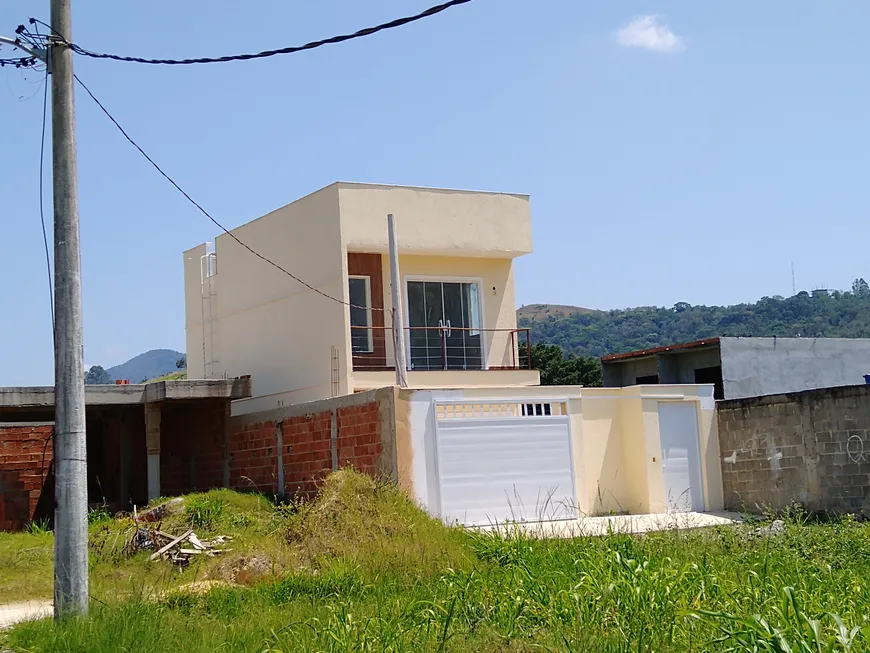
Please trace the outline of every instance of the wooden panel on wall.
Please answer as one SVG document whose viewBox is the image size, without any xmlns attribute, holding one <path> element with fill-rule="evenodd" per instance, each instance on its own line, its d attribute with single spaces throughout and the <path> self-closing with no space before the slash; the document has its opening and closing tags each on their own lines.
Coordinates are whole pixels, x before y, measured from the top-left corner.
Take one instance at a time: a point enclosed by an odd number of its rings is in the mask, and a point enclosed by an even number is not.
<svg viewBox="0 0 870 653">
<path fill-rule="evenodd" d="M 373 334 L 372 332 L 373 348 L 372 353 L 354 353 L 353 358 L 353 369 L 364 370 L 386 369 L 391 368 L 386 359 L 386 332 L 383 328 L 385 324 L 383 286 L 382 261 L 382 255 L 378 253 L 365 253 L 347 252 L 348 276 L 365 276 L 370 277 L 372 318 Z"/>
</svg>

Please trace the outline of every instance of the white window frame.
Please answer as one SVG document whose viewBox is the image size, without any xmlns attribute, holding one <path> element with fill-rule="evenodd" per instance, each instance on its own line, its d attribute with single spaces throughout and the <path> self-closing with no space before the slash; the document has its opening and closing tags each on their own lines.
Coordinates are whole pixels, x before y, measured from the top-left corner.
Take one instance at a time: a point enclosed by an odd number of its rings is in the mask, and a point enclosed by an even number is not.
<svg viewBox="0 0 870 653">
<path fill-rule="evenodd" d="M 351 346 L 353 355 L 374 354 L 373 339 L 372 307 L 371 294 L 371 277 L 366 275 L 348 275 L 348 285 L 351 279 L 359 279 L 364 280 L 365 284 L 366 305 L 367 335 L 367 349 L 364 351 L 353 351 L 353 333 L 354 329 L 349 317 L 349 328 L 351 335 Z M 350 300 L 350 293 L 348 297 Z"/>
<path fill-rule="evenodd" d="M 403 311 L 406 330 L 410 323 L 408 282 L 415 282 L 469 283 L 477 285 L 478 291 L 478 304 L 480 327 L 482 358 L 482 370 L 489 370 L 488 360 L 489 350 L 488 336 L 485 307 L 485 301 L 483 293 L 483 279 L 479 277 L 467 277 L 427 275 L 404 275 L 403 280 Z M 408 358 L 407 364 L 410 371 L 410 354 L 411 350 L 410 329 L 405 332 L 405 345 Z"/>
</svg>

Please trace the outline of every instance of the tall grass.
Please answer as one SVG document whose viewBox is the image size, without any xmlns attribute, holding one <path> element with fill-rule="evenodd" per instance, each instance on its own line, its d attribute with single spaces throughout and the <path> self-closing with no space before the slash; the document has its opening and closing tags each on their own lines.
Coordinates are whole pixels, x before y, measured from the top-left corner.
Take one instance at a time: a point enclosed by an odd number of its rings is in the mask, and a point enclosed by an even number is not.
<svg viewBox="0 0 870 653">
<path fill-rule="evenodd" d="M 672 531 L 636 536 L 612 533 L 604 537 L 549 541 L 528 537 L 520 529 L 481 533 L 446 528 L 422 514 L 397 490 L 344 471 L 330 479 L 319 501 L 288 512 L 261 506 L 256 528 L 272 534 L 293 563 L 259 584 L 248 587 L 222 587 L 205 594 L 173 593 L 160 597 L 139 595 L 105 606 L 95 604 L 90 618 L 56 628 L 49 623 L 26 624 L 12 631 L 9 644 L 26 651 L 98 651 L 137 650 L 185 652 L 399 651 L 730 651 L 857 652 L 870 650 L 870 553 L 868 525 L 845 520 L 818 525 L 790 516 L 782 534 L 759 535 L 750 527 L 726 527 L 697 531 Z M 226 506 L 218 521 L 221 527 L 233 521 L 233 495 L 221 494 Z"/>
</svg>

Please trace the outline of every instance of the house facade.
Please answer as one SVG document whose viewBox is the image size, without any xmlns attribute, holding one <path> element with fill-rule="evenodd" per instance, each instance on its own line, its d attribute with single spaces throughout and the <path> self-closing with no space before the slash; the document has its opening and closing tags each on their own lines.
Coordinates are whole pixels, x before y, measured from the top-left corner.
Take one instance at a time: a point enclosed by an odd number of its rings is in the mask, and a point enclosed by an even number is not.
<svg viewBox="0 0 870 653">
<path fill-rule="evenodd" d="M 716 510 L 722 506 L 712 385 L 665 385 L 617 390 L 541 386 L 538 372 L 530 368 L 528 330 L 517 328 L 513 261 L 533 250 L 528 196 L 520 195 L 346 183 L 335 183 L 184 253 L 188 374 L 194 379 L 251 375 L 251 397 L 233 402 L 228 452 L 231 487 L 235 478 L 277 495 L 314 492 L 324 476 L 345 465 L 393 479 L 434 516 L 464 523 L 571 520 L 590 513 Z M 395 216 L 400 306 L 408 388 L 396 388 L 388 214 Z"/>
<path fill-rule="evenodd" d="M 395 215 L 409 385 L 416 388 L 517 387 L 539 385 L 539 373 L 528 368 L 528 331 L 516 327 L 513 260 L 532 251 L 529 197 L 522 195 L 375 185 L 337 182 L 231 231 L 236 238 L 297 278 L 256 256 L 227 234 L 184 252 L 187 359 L 190 378 L 220 378 L 251 374 L 253 381 L 253 398 L 234 404 L 234 414 L 281 407 L 388 386 L 396 381 L 386 214 Z"/>
</svg>

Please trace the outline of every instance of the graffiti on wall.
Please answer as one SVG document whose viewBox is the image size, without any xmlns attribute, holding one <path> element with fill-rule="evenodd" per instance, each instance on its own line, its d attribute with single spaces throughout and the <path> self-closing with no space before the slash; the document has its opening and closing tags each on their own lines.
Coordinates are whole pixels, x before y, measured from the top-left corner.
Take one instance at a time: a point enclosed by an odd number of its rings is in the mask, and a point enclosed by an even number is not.
<svg viewBox="0 0 870 653">
<path fill-rule="evenodd" d="M 853 463 L 862 463 L 868 461 L 865 452 L 865 445 L 864 440 L 858 434 L 853 434 L 846 440 L 846 452 Z"/>
<path fill-rule="evenodd" d="M 777 450 L 775 444 L 773 436 L 765 433 L 756 433 L 742 441 L 740 447 L 736 449 L 728 456 L 723 458 L 724 462 L 732 465 L 737 463 L 738 455 L 746 456 L 750 459 L 754 459 L 765 458 L 769 464 L 772 472 L 775 477 L 779 476 L 781 468 L 780 461 L 783 457 L 782 452 Z"/>
</svg>

